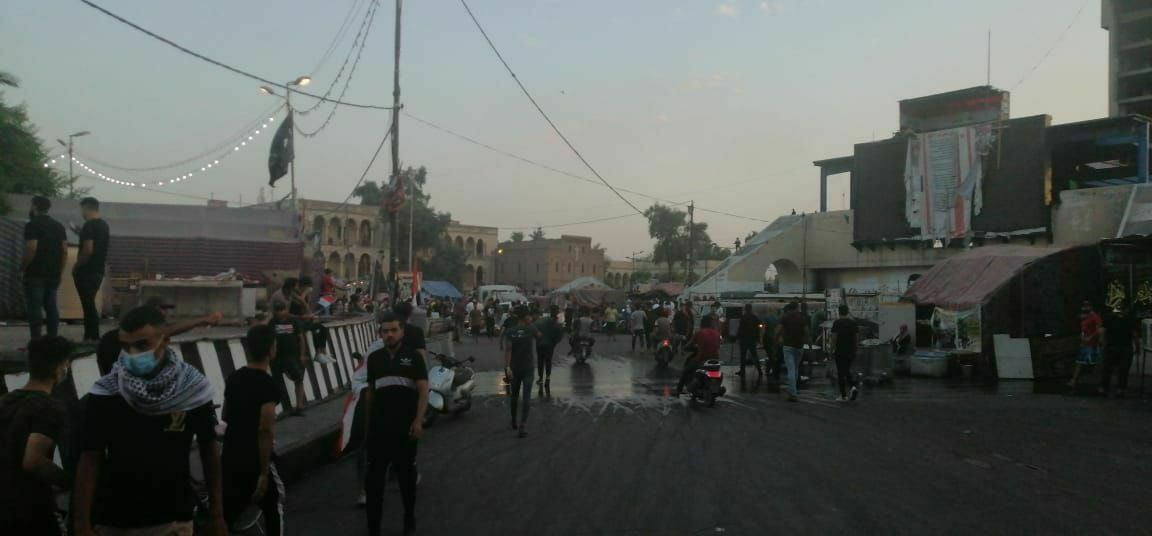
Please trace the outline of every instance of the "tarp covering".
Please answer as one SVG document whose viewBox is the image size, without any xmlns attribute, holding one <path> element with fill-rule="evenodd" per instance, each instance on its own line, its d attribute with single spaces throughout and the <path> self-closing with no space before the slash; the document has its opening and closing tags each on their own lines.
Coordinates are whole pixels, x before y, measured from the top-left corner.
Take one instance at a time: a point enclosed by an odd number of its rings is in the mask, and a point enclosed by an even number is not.
<svg viewBox="0 0 1152 536">
<path fill-rule="evenodd" d="M 625 303 L 626 297 L 624 291 L 610 288 L 585 288 L 564 292 L 554 291 L 548 295 L 548 304 L 565 307 L 570 304 L 579 307 L 602 307 L 609 304 L 619 305 Z"/>
<path fill-rule="evenodd" d="M 928 304 L 955 311 L 980 306 L 987 302 L 996 291 L 1000 289 L 1030 265 L 1045 257 L 1059 253 L 1067 248 L 1012 245 L 992 245 L 975 248 L 939 263 L 920 278 L 909 288 L 903 297 L 921 304 Z"/>
<path fill-rule="evenodd" d="M 586 276 L 575 279 L 564 285 L 556 289 L 551 293 L 564 293 L 579 289 L 594 288 L 610 289 L 611 287 L 595 277 Z"/>
<path fill-rule="evenodd" d="M 458 299 L 463 297 L 461 293 L 450 283 L 446 281 L 430 280 L 424 280 L 421 285 L 421 289 L 426 295 L 434 297 L 443 298 Z"/>
</svg>

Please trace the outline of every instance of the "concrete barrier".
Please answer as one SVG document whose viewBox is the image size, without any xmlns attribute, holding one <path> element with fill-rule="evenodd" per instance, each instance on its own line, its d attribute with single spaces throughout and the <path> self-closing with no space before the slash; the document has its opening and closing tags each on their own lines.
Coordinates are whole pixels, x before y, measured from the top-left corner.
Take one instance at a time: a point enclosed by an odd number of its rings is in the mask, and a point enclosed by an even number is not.
<svg viewBox="0 0 1152 536">
<path fill-rule="evenodd" d="M 314 363 L 307 368 L 304 383 L 305 401 L 297 401 L 292 383 L 285 378 L 285 385 L 289 398 L 289 407 L 277 406 L 278 413 L 341 395 L 347 392 L 355 364 L 351 356 L 354 352 L 363 352 L 376 337 L 376 323 L 370 316 L 325 323 L 331 333 L 327 353 L 337 361 L 331 364 Z M 171 345 L 177 356 L 190 363 L 205 374 L 216 390 L 215 403 L 223 403 L 225 380 L 232 372 L 246 365 L 246 342 L 243 335 L 210 339 L 186 340 L 177 337 Z M 95 355 L 89 355 L 73 360 L 70 378 L 58 387 L 55 395 L 68 399 L 82 398 L 100 377 Z M 0 394 L 22 387 L 27 381 L 27 373 L 5 374 Z M 308 333 L 305 338 L 314 356 L 316 349 L 312 334 Z"/>
</svg>

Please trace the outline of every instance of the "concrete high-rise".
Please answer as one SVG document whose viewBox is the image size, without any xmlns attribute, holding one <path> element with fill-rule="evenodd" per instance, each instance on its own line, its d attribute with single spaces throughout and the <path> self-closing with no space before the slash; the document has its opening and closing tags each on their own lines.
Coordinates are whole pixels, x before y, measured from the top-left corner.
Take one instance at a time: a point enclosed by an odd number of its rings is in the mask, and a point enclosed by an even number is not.
<svg viewBox="0 0 1152 536">
<path fill-rule="evenodd" d="M 1102 0 L 1102 25 L 1109 33 L 1109 115 L 1114 116 L 1133 114 L 1152 116 L 1152 0 Z"/>
</svg>

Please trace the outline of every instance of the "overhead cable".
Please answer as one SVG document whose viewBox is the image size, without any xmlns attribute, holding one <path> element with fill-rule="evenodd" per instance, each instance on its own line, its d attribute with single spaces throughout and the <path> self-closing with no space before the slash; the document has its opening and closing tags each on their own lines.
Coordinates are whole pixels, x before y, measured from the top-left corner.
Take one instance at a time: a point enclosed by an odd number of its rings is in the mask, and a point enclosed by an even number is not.
<svg viewBox="0 0 1152 536">
<path fill-rule="evenodd" d="M 340 96 L 336 99 L 341 100 L 349 85 L 357 67 L 367 38 L 366 30 L 370 29 L 378 4 L 377 0 L 370 0 L 369 7 L 365 14 L 358 31 L 354 38 L 351 46 L 336 76 L 322 95 L 323 98 L 328 98 L 342 78 L 354 53 L 356 59 L 348 73 L 348 78 L 345 82 Z M 322 99 L 317 101 L 307 108 L 295 109 L 293 111 L 303 116 L 308 114 L 325 103 Z M 363 35 L 364 41 L 360 42 Z M 330 114 L 328 119 L 332 118 Z"/>
<path fill-rule="evenodd" d="M 510 67 L 478 21 L 465 0 L 459 0 L 493 52 L 528 99 L 554 131 L 589 170 L 607 187 L 618 197 L 638 213 L 643 214 L 642 210 L 625 197 L 605 179 L 596 170 L 584 157 L 567 138 L 544 111 Z"/>
<path fill-rule="evenodd" d="M 343 99 L 352 81 L 356 68 L 360 61 L 361 56 L 367 41 L 368 33 L 366 30 L 356 52 L 356 57 L 351 69 L 348 74 L 340 94 L 337 100 Z M 300 127 L 298 123 L 294 122 L 294 127 L 298 133 L 306 137 L 314 137 L 328 126 L 339 108 L 338 106 L 333 106 L 324 120 L 316 129 L 310 130 L 305 130 Z M 366 19 L 367 25 L 367 30 L 371 30 L 371 24 L 376 12 L 377 3 L 374 0 Z M 324 101 L 317 101 L 317 105 L 321 104 Z M 352 47 L 356 48 L 355 40 Z M 358 34 L 356 39 L 360 39 L 360 34 Z M 328 93 L 324 95 L 327 97 Z"/>
<path fill-rule="evenodd" d="M 80 0 L 85 4 L 128 26 L 191 56 L 245 77 L 258 81 L 266 85 L 279 88 L 288 92 L 289 87 L 282 83 L 274 82 L 269 79 L 227 64 L 191 50 L 144 28 L 88 0 Z M 342 106 L 346 106 L 363 109 L 386 110 L 392 110 L 390 106 L 369 105 L 342 101 L 323 97 L 302 91 L 298 89 L 291 89 L 294 93 Z"/>
</svg>

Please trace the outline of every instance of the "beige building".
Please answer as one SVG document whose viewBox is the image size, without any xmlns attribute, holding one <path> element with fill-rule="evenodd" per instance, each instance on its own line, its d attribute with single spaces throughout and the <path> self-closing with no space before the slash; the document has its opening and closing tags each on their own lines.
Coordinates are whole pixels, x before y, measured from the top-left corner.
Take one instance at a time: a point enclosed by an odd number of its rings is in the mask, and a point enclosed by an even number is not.
<svg viewBox="0 0 1152 536">
<path fill-rule="evenodd" d="M 528 240 L 517 242 L 505 242 L 501 244 L 502 252 L 497 255 L 495 269 L 495 283 L 520 286 L 527 294 L 543 294 L 581 277 L 589 276 L 604 279 L 606 265 L 603 249 L 593 249 L 591 237 L 563 235 L 556 239 Z"/>
<path fill-rule="evenodd" d="M 467 258 L 467 271 L 461 278 L 462 286 L 461 291 L 466 291 L 485 284 L 490 284 L 492 275 L 495 270 L 495 258 L 498 245 L 498 228 L 492 227 L 461 224 L 460 222 L 452 221 L 447 229 L 448 240 L 465 251 Z"/>
<path fill-rule="evenodd" d="M 604 282 L 615 288 L 626 289 L 630 288 L 632 283 L 632 275 L 636 270 L 637 263 L 630 261 L 621 261 L 613 260 L 606 263 Z"/>
<path fill-rule="evenodd" d="M 386 235 L 383 223 L 379 220 L 380 207 L 303 199 L 299 199 L 298 204 L 304 229 L 303 235 L 307 241 L 305 250 L 315 262 L 332 269 L 335 274 L 346 280 L 369 280 L 376 262 L 386 271 L 388 264 Z"/>
</svg>

